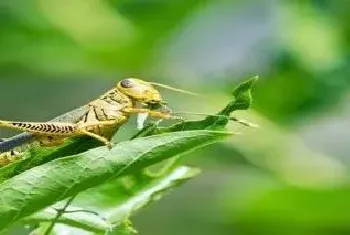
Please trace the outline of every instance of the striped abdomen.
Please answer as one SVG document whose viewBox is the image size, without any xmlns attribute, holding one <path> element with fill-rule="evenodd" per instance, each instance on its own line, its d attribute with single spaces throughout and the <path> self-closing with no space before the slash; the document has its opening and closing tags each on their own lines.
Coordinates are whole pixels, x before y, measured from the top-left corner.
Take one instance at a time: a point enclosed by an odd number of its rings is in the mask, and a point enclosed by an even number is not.
<svg viewBox="0 0 350 235">
<path fill-rule="evenodd" d="M 48 135 L 70 135 L 75 133 L 76 129 L 75 124 L 63 123 L 46 123 L 24 122 L 18 122 L 0 121 L 0 126 L 3 126 L 18 129 L 23 131 L 27 131 L 33 133 L 43 134 Z"/>
</svg>

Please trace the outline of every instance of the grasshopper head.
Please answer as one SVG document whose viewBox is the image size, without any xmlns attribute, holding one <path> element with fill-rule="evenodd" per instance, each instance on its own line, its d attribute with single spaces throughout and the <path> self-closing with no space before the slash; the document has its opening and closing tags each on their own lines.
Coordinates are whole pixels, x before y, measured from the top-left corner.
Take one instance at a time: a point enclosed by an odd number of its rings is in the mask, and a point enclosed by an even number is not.
<svg viewBox="0 0 350 235">
<path fill-rule="evenodd" d="M 148 104 L 161 104 L 165 103 L 162 99 L 160 94 L 159 91 L 154 88 L 151 83 L 146 82 L 139 79 L 133 78 L 128 78 L 118 82 L 117 87 L 118 90 L 132 99 L 138 102 L 140 102 Z"/>
</svg>

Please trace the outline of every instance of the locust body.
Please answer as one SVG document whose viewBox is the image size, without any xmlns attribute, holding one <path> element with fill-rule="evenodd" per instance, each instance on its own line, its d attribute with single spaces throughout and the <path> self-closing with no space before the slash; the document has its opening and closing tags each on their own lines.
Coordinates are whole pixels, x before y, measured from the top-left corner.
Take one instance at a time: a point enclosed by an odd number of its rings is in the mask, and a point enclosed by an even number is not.
<svg viewBox="0 0 350 235">
<path fill-rule="evenodd" d="M 110 140 L 113 135 L 129 118 L 132 113 L 145 113 L 161 119 L 177 118 L 170 115 L 170 113 L 138 108 L 139 104 L 150 106 L 155 106 L 166 103 L 162 99 L 160 93 L 156 90 L 152 84 L 135 78 L 121 80 L 115 87 L 96 99 L 83 106 L 84 107 L 77 118 L 75 115 L 75 121 L 49 122 L 28 122 L 0 121 L 0 126 L 12 128 L 27 132 L 29 132 L 31 138 L 39 141 L 42 145 L 49 146 L 60 144 L 68 137 L 83 135 L 88 135 L 100 141 L 110 147 L 111 145 Z M 30 140 L 29 135 L 25 137 Z"/>
</svg>

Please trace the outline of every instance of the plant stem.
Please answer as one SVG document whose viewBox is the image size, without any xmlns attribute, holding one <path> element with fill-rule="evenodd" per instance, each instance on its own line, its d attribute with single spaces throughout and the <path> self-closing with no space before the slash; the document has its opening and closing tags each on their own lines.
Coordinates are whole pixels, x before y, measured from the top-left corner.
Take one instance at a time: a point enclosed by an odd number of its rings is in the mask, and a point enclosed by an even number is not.
<svg viewBox="0 0 350 235">
<path fill-rule="evenodd" d="M 46 231 L 45 231 L 44 235 L 49 235 L 52 231 L 55 225 L 59 219 L 65 211 L 69 205 L 70 205 L 77 195 L 77 194 L 68 199 L 66 203 L 62 209 L 57 210 L 57 214 L 55 218 L 52 221 L 52 222 Z"/>
<path fill-rule="evenodd" d="M 72 213 L 83 212 L 92 214 L 97 216 L 101 218 L 101 219 L 105 219 L 103 218 L 99 215 L 100 214 L 94 211 L 82 209 L 78 209 L 80 210 L 71 210 L 63 212 L 65 213 Z"/>
</svg>

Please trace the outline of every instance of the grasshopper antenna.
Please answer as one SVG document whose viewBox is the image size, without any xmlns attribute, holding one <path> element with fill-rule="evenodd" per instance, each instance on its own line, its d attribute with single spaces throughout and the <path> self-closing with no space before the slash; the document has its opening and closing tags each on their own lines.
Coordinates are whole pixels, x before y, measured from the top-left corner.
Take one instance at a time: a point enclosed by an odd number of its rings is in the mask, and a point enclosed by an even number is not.
<svg viewBox="0 0 350 235">
<path fill-rule="evenodd" d="M 199 94 L 192 92 L 176 88 L 172 87 L 168 85 L 162 84 L 160 83 L 150 82 L 150 84 L 164 88 L 170 90 L 186 94 L 196 96 L 200 96 Z"/>
</svg>

